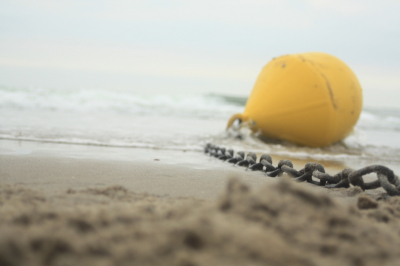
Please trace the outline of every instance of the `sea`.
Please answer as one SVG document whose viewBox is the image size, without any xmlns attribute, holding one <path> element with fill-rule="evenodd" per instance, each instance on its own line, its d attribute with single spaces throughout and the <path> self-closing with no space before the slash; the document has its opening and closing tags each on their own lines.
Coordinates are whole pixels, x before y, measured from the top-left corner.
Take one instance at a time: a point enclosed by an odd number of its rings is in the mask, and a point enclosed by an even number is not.
<svg viewBox="0 0 400 266">
<path fill-rule="evenodd" d="M 214 94 L 198 95 L 140 95 L 134 92 L 93 89 L 57 89 L 33 87 L 14 87 L 0 86 L 0 146 L 3 141 L 10 141 L 63 144 L 70 148 L 74 145 L 88 146 L 115 147 L 131 149 L 160 150 L 175 150 L 188 152 L 187 157 L 192 153 L 201 153 L 206 143 L 211 143 L 238 151 L 253 151 L 259 153 L 267 153 L 275 156 L 308 160 L 345 162 L 351 165 L 351 161 L 366 164 L 383 164 L 398 165 L 400 161 L 400 109 L 382 109 L 364 107 L 359 120 L 353 131 L 346 139 L 323 148 L 313 148 L 296 145 L 285 141 L 266 141 L 260 139 L 245 127 L 238 131 L 226 131 L 227 120 L 235 113 L 242 113 L 245 107 L 246 97 Z"/>
</svg>

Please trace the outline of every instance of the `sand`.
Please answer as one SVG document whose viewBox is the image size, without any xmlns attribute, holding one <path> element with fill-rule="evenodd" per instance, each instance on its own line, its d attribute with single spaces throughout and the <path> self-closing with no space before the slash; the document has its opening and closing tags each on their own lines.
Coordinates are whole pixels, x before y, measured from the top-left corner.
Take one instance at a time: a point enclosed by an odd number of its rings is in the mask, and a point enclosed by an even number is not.
<svg viewBox="0 0 400 266">
<path fill-rule="evenodd" d="M 359 188 L 337 189 L 325 189 L 303 183 L 297 184 L 286 178 L 267 178 L 258 172 L 250 172 L 224 164 L 193 152 L 180 156 L 178 152 L 129 150 L 130 159 L 122 160 L 110 154 L 106 156 L 97 154 L 101 149 L 93 148 L 97 155 L 84 154 L 83 158 L 53 150 L 40 151 L 32 149 L 27 152 L 10 148 L 13 144 L 3 142 L 9 149 L 0 155 L 0 265 L 397 265 L 400 258 L 400 201 L 397 196 L 383 200 L 384 190 L 362 192 Z M 327 168 L 333 171 L 336 166 L 332 165 Z M 78 146 L 79 154 L 83 153 Z"/>
<path fill-rule="evenodd" d="M 49 156 L 45 154 L 34 155 L 0 155 L 0 177 L 3 184 L 16 184 L 42 190 L 46 193 L 54 191 L 64 192 L 68 188 L 76 189 L 87 188 L 101 188 L 118 184 L 136 192 L 142 192 L 171 197 L 193 197 L 205 199 L 215 199 L 224 189 L 228 178 L 233 175 L 243 173 L 243 168 L 238 169 L 214 160 L 215 167 L 195 167 L 198 165 L 178 164 L 166 164 L 162 161 L 155 161 L 151 159 L 140 161 L 125 161 L 88 158 L 74 158 Z M 242 177 L 256 187 L 266 182 L 275 182 L 275 179 L 267 179 L 264 175 L 254 172 L 248 172 Z M 192 153 L 193 158 L 197 156 L 206 161 L 211 159 L 202 154 Z M 174 154 L 178 152 L 165 152 Z"/>
<path fill-rule="evenodd" d="M 331 197 L 284 179 L 255 191 L 237 179 L 232 179 L 218 200 L 203 200 L 192 198 L 172 198 L 132 192 L 121 186 L 79 190 L 69 189 L 61 193 L 46 195 L 38 190 L 18 186 L 2 185 L 0 189 L 0 265 L 383 265 L 397 265 L 400 254 L 400 199 L 393 198 L 385 202 L 378 202 L 354 189 L 347 189 L 352 194 L 358 194 L 356 205 L 343 204 Z"/>
</svg>

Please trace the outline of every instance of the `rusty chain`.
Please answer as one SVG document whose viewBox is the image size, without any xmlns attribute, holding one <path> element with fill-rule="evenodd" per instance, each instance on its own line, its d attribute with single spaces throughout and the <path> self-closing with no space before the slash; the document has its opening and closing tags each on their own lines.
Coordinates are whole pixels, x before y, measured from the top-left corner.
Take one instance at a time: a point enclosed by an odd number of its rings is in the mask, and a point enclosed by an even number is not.
<svg viewBox="0 0 400 266">
<path fill-rule="evenodd" d="M 305 167 L 298 171 L 294 169 L 291 161 L 286 159 L 281 159 L 275 168 L 272 164 L 272 160 L 271 156 L 267 154 L 263 154 L 257 163 L 257 155 L 250 151 L 245 158 L 245 153 L 242 151 L 237 152 L 235 156 L 233 149 L 227 149 L 208 143 L 204 148 L 204 152 L 209 155 L 236 165 L 247 167 L 249 170 L 265 172 L 267 176 L 272 177 L 280 176 L 285 173 L 292 177 L 295 181 L 302 182 L 307 182 L 319 186 L 323 186 L 327 188 L 347 188 L 351 185 L 360 187 L 363 191 L 371 189 L 375 189 L 381 187 L 386 191 L 389 196 L 400 196 L 400 181 L 398 177 L 392 170 L 385 166 L 381 165 L 372 165 L 356 170 L 347 168 L 332 176 L 326 172 L 322 164 L 310 162 L 305 165 Z M 377 173 L 377 180 L 370 182 L 364 183 L 363 176 L 372 173 Z M 318 181 L 314 180 L 313 178 L 317 179 Z"/>
</svg>

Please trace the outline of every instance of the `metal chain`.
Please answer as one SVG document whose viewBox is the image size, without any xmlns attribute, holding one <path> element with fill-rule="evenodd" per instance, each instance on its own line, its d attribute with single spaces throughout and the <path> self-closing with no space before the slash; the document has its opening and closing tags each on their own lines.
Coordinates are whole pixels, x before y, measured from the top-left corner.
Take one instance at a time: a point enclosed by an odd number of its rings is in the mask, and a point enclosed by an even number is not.
<svg viewBox="0 0 400 266">
<path fill-rule="evenodd" d="M 257 164 L 257 156 L 254 152 L 249 152 L 246 157 L 243 151 L 237 152 L 235 156 L 233 149 L 227 149 L 208 143 L 204 148 L 204 152 L 209 155 L 236 165 L 246 167 L 250 170 L 255 170 L 265 172 L 267 176 L 272 177 L 280 176 L 285 173 L 292 177 L 295 181 L 302 182 L 307 182 L 319 186 L 323 186 L 327 188 L 339 188 L 343 187 L 347 188 L 351 185 L 360 187 L 363 191 L 371 189 L 375 189 L 381 187 L 387 192 L 389 196 L 400 196 L 400 182 L 398 177 L 392 170 L 385 166 L 381 165 L 372 165 L 356 170 L 347 168 L 332 176 L 326 173 L 322 164 L 310 162 L 305 165 L 305 167 L 298 171 L 294 169 L 291 161 L 286 159 L 281 159 L 275 168 L 272 164 L 272 159 L 270 155 L 266 154 L 262 155 Z M 373 172 L 377 174 L 378 179 L 372 182 L 364 182 L 363 176 Z M 314 178 L 318 179 L 319 181 L 312 180 Z"/>
</svg>

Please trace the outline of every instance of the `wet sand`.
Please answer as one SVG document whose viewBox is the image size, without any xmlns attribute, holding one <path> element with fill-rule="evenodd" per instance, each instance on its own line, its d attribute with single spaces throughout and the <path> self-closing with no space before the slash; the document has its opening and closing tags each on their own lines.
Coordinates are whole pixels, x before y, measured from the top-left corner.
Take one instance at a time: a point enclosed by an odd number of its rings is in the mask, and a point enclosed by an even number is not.
<svg viewBox="0 0 400 266">
<path fill-rule="evenodd" d="M 276 180 L 268 178 L 258 172 L 247 172 L 243 175 L 243 168 L 237 168 L 217 161 L 213 158 L 207 158 L 204 154 L 188 152 L 184 156 L 182 151 L 153 151 L 151 156 L 135 160 L 109 160 L 102 158 L 78 158 L 62 156 L 54 156 L 50 153 L 9 155 L 0 155 L 0 179 L 2 184 L 19 185 L 40 190 L 45 193 L 62 192 L 68 189 L 96 188 L 116 185 L 120 185 L 135 192 L 141 192 L 170 197 L 192 197 L 206 199 L 215 199 L 223 190 L 229 177 L 240 175 L 254 187 L 260 186 L 266 182 L 275 182 Z M 191 165 L 182 157 L 183 163 L 179 162 L 178 156 L 187 157 L 187 161 L 193 161 Z M 193 158 L 197 158 L 202 161 L 196 162 Z M 211 164 L 205 165 L 209 159 Z M 141 153 L 142 150 L 132 151 Z M 176 156 L 174 160 L 168 158 Z"/>
<path fill-rule="evenodd" d="M 52 144 L 18 143 L 10 141 L 1 141 L 0 158 L 0 265 L 340 265 L 397 265 L 400 258 L 400 199 L 394 198 L 384 201 L 376 200 L 384 194 L 382 189 L 364 192 L 357 188 L 329 190 L 304 183 L 298 184 L 284 178 L 269 178 L 258 172 L 251 172 L 228 165 L 200 153 L 192 152 L 102 148 L 98 147 L 75 147 Z M 327 166 L 328 172 L 334 172 L 343 166 L 332 163 Z M 297 161 L 296 168 L 303 162 Z"/>
</svg>

